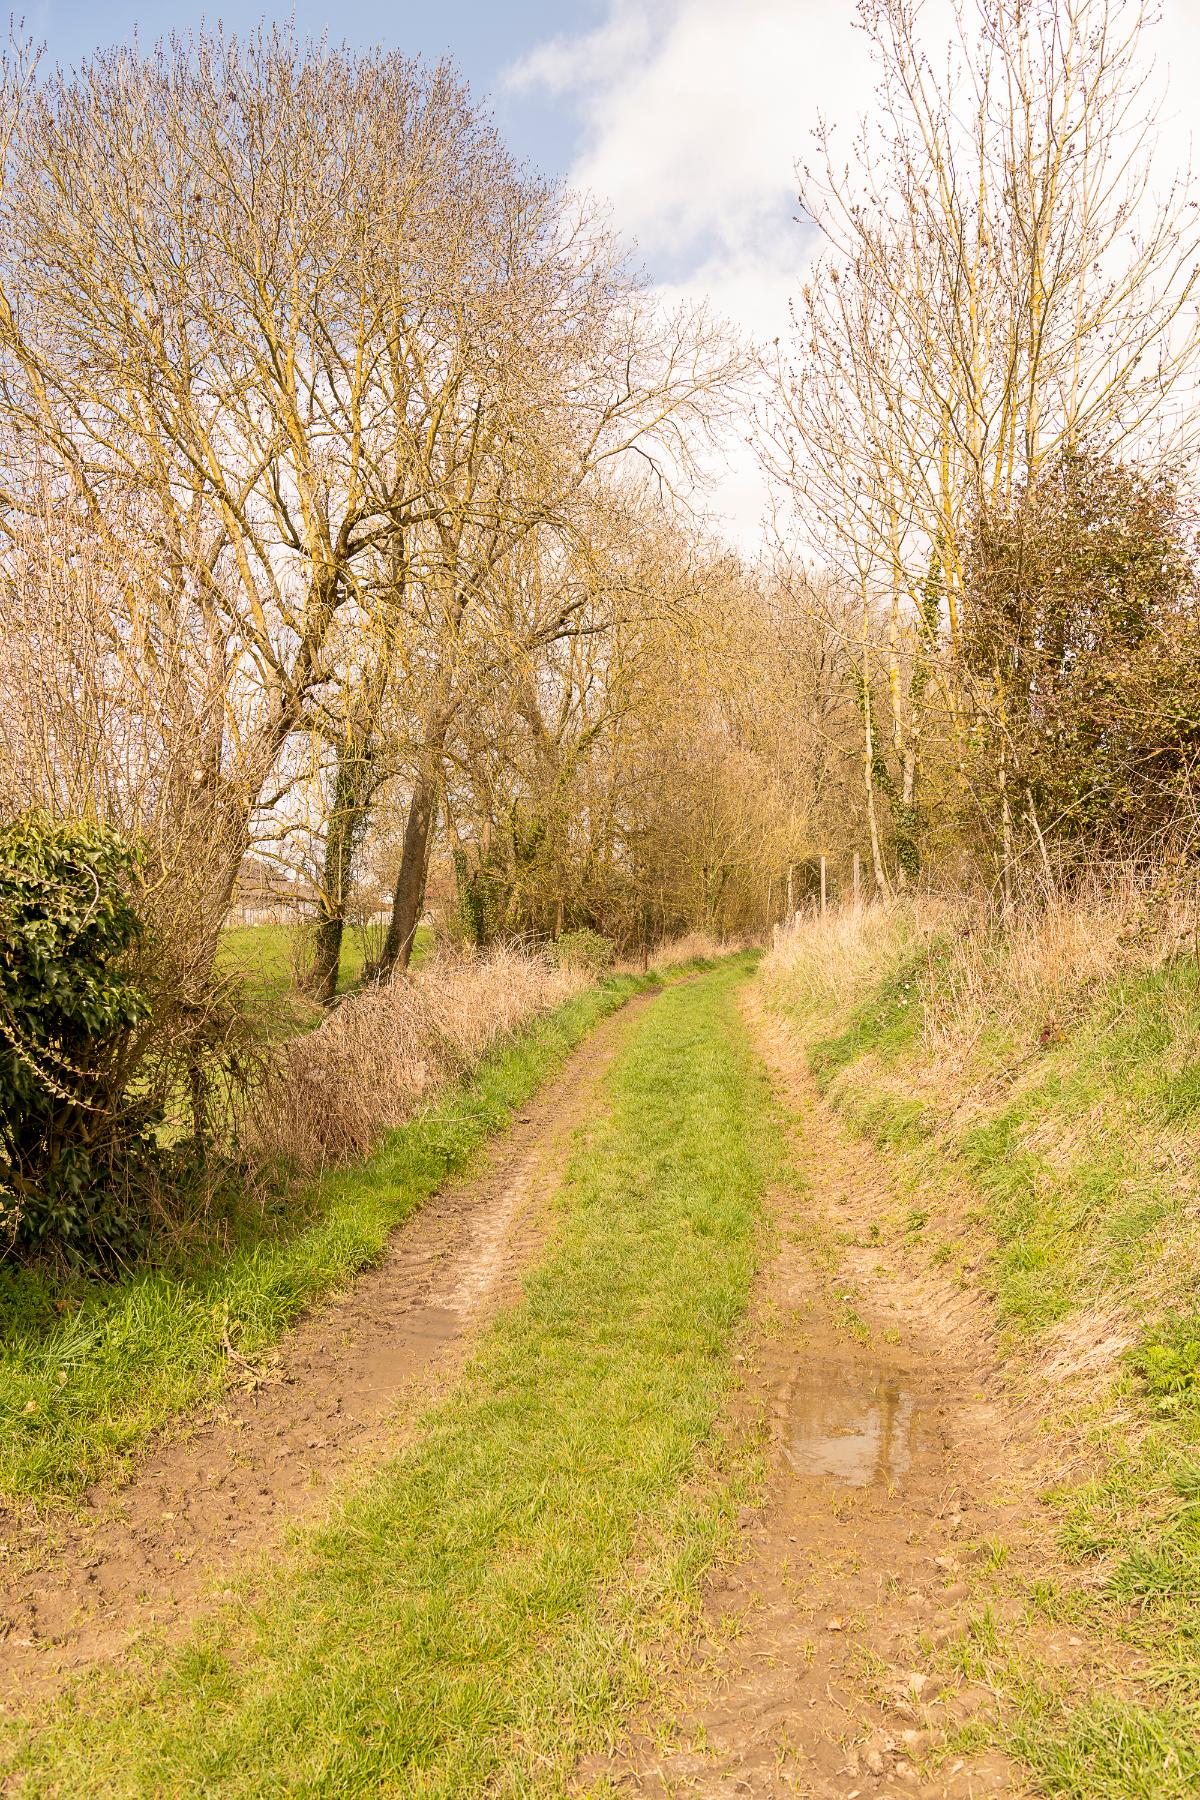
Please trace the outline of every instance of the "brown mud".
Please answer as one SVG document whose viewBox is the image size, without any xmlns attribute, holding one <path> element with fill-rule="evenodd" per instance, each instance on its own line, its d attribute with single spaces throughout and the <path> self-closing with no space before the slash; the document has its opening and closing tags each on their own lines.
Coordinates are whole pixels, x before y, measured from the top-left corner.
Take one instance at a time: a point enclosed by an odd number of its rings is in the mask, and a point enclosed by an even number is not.
<svg viewBox="0 0 1200 1800">
<path fill-rule="evenodd" d="M 640 995 L 598 1028 L 468 1176 L 433 1197 L 396 1231 L 381 1264 L 357 1277 L 350 1290 L 301 1321 L 261 1367 L 231 1361 L 229 1387 L 218 1406 L 183 1423 L 144 1456 L 130 1481 L 92 1488 L 79 1508 L 42 1520 L 14 1520 L 0 1545 L 0 1693 L 10 1702 L 50 1693 L 72 1672 L 121 1653 L 146 1629 L 177 1631 L 203 1607 L 230 1598 L 221 1581 L 280 1541 L 284 1530 L 327 1509 L 335 1487 L 399 1448 L 423 1411 L 454 1375 L 479 1328 L 516 1289 L 546 1230 L 549 1203 L 569 1153 L 571 1135 L 596 1104 L 596 1088 L 634 1014 L 652 998 Z"/>
<path fill-rule="evenodd" d="M 900 1206 L 881 1154 L 852 1136 L 815 1092 L 798 1049 L 751 991 L 747 1008 L 757 1044 L 789 1117 L 800 1190 L 773 1194 L 772 1246 L 750 1339 L 738 1409 L 740 1428 L 764 1430 L 766 1470 L 762 1504 L 743 1512 L 741 1555 L 709 1583 L 700 1642 L 673 1671 L 630 1741 L 579 1770 L 581 1792 L 707 1797 L 800 1795 L 813 1800 L 1000 1800 L 1028 1794 L 1019 1769 L 988 1745 L 1001 1702 L 982 1679 L 971 1648 L 995 1626 L 1028 1632 L 1031 1647 L 1061 1667 L 1090 1657 L 1082 1640 L 1026 1619 L 1024 1597 L 1033 1581 L 1058 1563 L 1036 1495 L 1049 1478 L 1048 1446 L 1035 1413 L 1005 1384 L 983 1301 L 935 1273 L 913 1272 L 873 1227 Z"/>
</svg>

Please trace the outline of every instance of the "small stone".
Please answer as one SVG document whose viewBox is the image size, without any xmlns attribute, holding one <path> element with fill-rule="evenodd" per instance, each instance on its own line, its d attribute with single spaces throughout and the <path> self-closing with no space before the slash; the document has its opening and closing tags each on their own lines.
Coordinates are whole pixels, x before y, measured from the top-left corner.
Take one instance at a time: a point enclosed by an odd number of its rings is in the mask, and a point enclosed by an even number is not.
<svg viewBox="0 0 1200 1800">
<path fill-rule="evenodd" d="M 884 1758 L 878 1749 L 871 1748 L 865 1753 L 864 1762 L 867 1769 L 873 1776 L 881 1776 L 885 1770 Z"/>
<path fill-rule="evenodd" d="M 825 1629 L 831 1632 L 840 1632 L 846 1629 L 847 1622 L 844 1617 L 837 1616 L 829 1618 L 826 1622 Z"/>
</svg>

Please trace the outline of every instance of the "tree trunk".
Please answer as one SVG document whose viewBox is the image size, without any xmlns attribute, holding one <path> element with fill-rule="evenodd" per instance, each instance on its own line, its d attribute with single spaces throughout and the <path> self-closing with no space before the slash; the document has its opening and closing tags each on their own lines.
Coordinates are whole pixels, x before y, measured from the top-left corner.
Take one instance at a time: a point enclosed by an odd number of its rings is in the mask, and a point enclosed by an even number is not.
<svg viewBox="0 0 1200 1800">
<path fill-rule="evenodd" d="M 998 666 L 993 674 L 997 699 L 998 741 L 998 761 L 997 778 L 1000 820 L 1000 876 L 1003 914 L 1007 919 L 1013 908 L 1013 844 L 1012 813 L 1009 786 L 1009 771 L 1007 725 L 1003 683 L 1001 673 Z"/>
<path fill-rule="evenodd" d="M 326 911 L 318 918 L 314 933 L 314 954 L 309 984 L 313 998 L 323 1005 L 328 1007 L 336 997 L 345 924 L 345 912 L 340 908 L 334 911 Z"/>
<path fill-rule="evenodd" d="M 1006 761 L 1002 747 L 999 775 L 1001 824 L 1001 880 L 1002 908 L 1005 918 L 1010 915 L 1013 905 L 1013 841 L 1011 805 L 1008 788 Z"/>
<path fill-rule="evenodd" d="M 877 816 L 875 786 L 875 746 L 866 614 L 864 605 L 861 676 L 862 688 L 863 753 L 863 769 L 866 805 L 873 870 L 877 892 L 880 898 L 886 898 L 889 890 L 882 854 Z"/>
<path fill-rule="evenodd" d="M 437 780 L 426 765 L 417 770 L 406 824 L 401 861 L 387 936 L 377 969 L 380 978 L 385 978 L 398 969 L 408 968 L 413 943 L 424 905 L 430 846 L 437 791 Z"/>
<path fill-rule="evenodd" d="M 326 1006 L 336 998 L 342 945 L 352 889 L 354 856 L 365 830 L 372 787 L 370 754 L 364 743 L 350 739 L 338 745 L 333 801 L 327 830 L 320 899 L 321 912 L 316 927 L 311 987 L 314 997 Z"/>
</svg>

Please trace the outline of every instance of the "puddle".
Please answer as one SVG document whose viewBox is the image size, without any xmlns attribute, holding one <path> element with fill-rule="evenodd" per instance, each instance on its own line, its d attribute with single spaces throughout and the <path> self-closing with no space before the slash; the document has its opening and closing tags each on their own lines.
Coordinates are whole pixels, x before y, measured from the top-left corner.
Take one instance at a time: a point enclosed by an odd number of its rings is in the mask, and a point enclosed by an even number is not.
<svg viewBox="0 0 1200 1800">
<path fill-rule="evenodd" d="M 904 1475 L 911 1461 L 916 1397 L 894 1374 L 881 1369 L 843 1368 L 818 1365 L 802 1372 L 790 1400 L 785 1453 L 797 1475 L 829 1477 L 854 1487 L 896 1482 Z"/>
</svg>

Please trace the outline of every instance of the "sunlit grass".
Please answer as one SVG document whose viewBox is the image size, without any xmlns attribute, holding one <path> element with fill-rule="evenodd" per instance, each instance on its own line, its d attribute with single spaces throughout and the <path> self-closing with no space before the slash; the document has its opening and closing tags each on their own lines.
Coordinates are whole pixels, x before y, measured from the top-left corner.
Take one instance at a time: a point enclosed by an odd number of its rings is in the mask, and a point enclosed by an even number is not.
<svg viewBox="0 0 1200 1800">
<path fill-rule="evenodd" d="M 218 1392 L 226 1377 L 226 1337 L 247 1357 L 271 1344 L 304 1309 L 379 1256 L 392 1229 L 503 1125 L 596 1023 L 640 985 L 626 977 L 586 990 L 487 1059 L 471 1079 L 450 1089 L 435 1105 L 390 1135 L 378 1153 L 362 1164 L 262 1205 L 244 1199 L 204 1233 L 189 1237 L 174 1262 L 116 1281 L 82 1278 L 63 1284 L 43 1271 L 0 1264 L 0 1494 L 41 1498 L 74 1492 L 119 1461 L 169 1418 Z"/>
<path fill-rule="evenodd" d="M 307 954 L 302 927 L 283 923 L 266 923 L 257 925 L 229 926 L 222 932 L 218 952 L 218 966 L 224 974 L 237 977 L 251 1006 L 276 1009 L 293 999 L 299 1002 L 306 1017 L 319 1018 L 319 1009 L 309 1008 L 295 986 Z M 365 956 L 363 932 L 352 927 L 346 930 L 343 940 L 338 985 L 339 992 L 349 991 L 361 976 Z M 417 927 L 410 966 L 419 967 L 432 950 L 434 940 L 431 928 L 425 923 Z"/>
<path fill-rule="evenodd" d="M 774 1144 L 767 1088 L 751 1062 L 732 995 L 745 967 L 730 966 L 667 991 L 635 1026 L 564 1181 L 552 1245 L 517 1303 L 494 1324 L 460 1385 L 409 1453 L 385 1468 L 240 1609 L 231 1606 L 167 1664 L 104 1678 L 17 1736 L 10 1771 L 29 1793 L 407 1794 L 429 1796 L 561 1794 L 578 1753 L 603 1741 L 623 1709 L 649 1689 L 654 1636 L 694 1615 L 700 1578 L 731 1524 L 739 1492 L 728 1476 L 698 1480 L 731 1379 L 732 1350 L 754 1272 L 757 1205 Z"/>
</svg>

